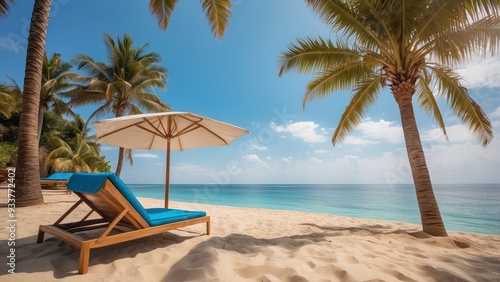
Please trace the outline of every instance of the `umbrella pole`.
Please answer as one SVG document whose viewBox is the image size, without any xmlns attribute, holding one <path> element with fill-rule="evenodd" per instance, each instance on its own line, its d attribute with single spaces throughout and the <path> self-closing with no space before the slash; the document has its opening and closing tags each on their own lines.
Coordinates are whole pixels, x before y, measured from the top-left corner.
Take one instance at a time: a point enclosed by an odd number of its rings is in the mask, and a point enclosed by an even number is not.
<svg viewBox="0 0 500 282">
<path fill-rule="evenodd" d="M 167 141 L 166 166 L 166 172 L 165 191 L 165 208 L 168 208 L 169 198 L 169 187 L 170 169 L 170 139 L 167 140 Z"/>
</svg>

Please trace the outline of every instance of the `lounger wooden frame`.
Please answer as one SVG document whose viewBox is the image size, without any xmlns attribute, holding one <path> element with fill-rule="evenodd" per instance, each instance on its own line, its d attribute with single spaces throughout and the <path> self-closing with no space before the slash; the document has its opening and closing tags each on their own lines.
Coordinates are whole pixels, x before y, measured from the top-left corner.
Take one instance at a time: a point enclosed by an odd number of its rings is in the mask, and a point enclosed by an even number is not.
<svg viewBox="0 0 500 282">
<path fill-rule="evenodd" d="M 206 216 L 192 219 L 155 226 L 150 226 L 144 219 L 129 203 L 110 181 L 106 180 L 103 188 L 95 194 L 74 192 L 81 198 L 52 225 L 40 225 L 37 239 L 37 243 L 42 243 L 44 240 L 44 233 L 48 233 L 53 235 L 73 246 L 80 249 L 80 253 L 78 273 L 83 274 L 88 272 L 90 256 L 90 250 L 94 248 L 98 248 L 128 241 L 161 233 L 191 225 L 202 223 L 206 223 L 206 234 L 210 234 L 210 217 Z M 62 221 L 78 207 L 82 203 L 87 204 L 92 210 L 79 221 L 70 223 L 62 223 Z M 75 234 L 78 232 L 104 228 L 104 232 L 97 238 L 85 240 Z M 90 215 L 95 212 L 100 215 L 101 219 L 89 219 Z M 120 232 L 115 234 L 111 234 L 111 230 Z"/>
</svg>

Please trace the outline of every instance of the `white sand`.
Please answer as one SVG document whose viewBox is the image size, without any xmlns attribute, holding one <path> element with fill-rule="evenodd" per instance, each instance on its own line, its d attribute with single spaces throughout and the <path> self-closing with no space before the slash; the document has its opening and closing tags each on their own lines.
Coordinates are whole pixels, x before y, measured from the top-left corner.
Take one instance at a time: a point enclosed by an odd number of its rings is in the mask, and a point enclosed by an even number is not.
<svg viewBox="0 0 500 282">
<path fill-rule="evenodd" d="M 182 203 L 172 203 L 170 207 L 206 211 L 211 217 L 211 236 L 203 235 L 204 224 L 187 227 L 172 232 L 98 249 L 91 250 L 89 274 L 77 275 L 79 250 L 49 235 L 41 245 L 35 243 L 39 224 L 52 224 L 77 198 L 73 195 L 45 195 L 45 205 L 17 209 L 16 246 L 16 274 L 7 274 L 6 266 L 8 228 L 1 228 L 1 281 L 232 281 L 500 281 L 500 236 L 494 236 L 453 232 L 446 238 L 434 238 L 421 233 L 418 225 L 299 212 L 227 207 Z M 162 207 L 162 200 L 140 199 L 146 207 Z M 6 207 L 2 207 L 0 211 L 3 219 L 7 213 Z"/>
</svg>

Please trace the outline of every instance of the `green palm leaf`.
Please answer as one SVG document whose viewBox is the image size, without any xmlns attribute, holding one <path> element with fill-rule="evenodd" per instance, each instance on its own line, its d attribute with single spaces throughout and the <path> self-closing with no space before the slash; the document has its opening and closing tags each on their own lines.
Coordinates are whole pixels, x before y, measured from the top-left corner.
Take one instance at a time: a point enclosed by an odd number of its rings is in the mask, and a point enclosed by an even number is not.
<svg viewBox="0 0 500 282">
<path fill-rule="evenodd" d="M 417 98 L 419 102 L 420 107 L 426 112 L 434 117 L 437 122 L 442 130 L 442 131 L 448 141 L 448 137 L 446 131 L 445 125 L 440 111 L 432 90 L 430 87 L 431 83 L 429 80 L 429 75 L 426 75 L 419 80 L 418 85 L 418 89 Z"/>
<path fill-rule="evenodd" d="M 318 74 L 316 78 L 307 85 L 307 89 L 303 99 L 304 107 L 306 103 L 311 100 L 324 97 L 332 92 L 344 90 L 348 89 L 357 83 L 359 79 L 363 78 L 372 71 L 361 61 L 353 62 L 353 63 L 335 66 Z"/>
<path fill-rule="evenodd" d="M 298 40 L 298 45 L 290 45 L 287 52 L 280 57 L 280 63 L 281 67 L 279 73 L 280 77 L 285 71 L 294 70 L 300 73 L 313 72 L 319 71 L 337 64 L 345 64 L 352 61 L 356 61 L 360 59 L 360 55 L 357 51 L 350 49 L 347 44 L 340 42 L 334 43 L 320 38 L 316 39 L 307 38 L 304 40 Z"/>
<path fill-rule="evenodd" d="M 380 82 L 380 77 L 374 76 L 358 81 L 356 88 L 354 88 L 350 103 L 346 108 L 332 137 L 332 142 L 334 146 L 338 142 L 342 142 L 349 133 L 353 131 L 365 115 L 369 107 L 374 104 L 379 95 L 381 86 Z"/>
<path fill-rule="evenodd" d="M 223 37 L 225 30 L 228 25 L 231 14 L 232 3 L 228 0 L 202 0 L 202 7 L 210 24 L 213 35 L 220 39 Z"/>
<path fill-rule="evenodd" d="M 438 96 L 446 98 L 449 106 L 468 128 L 481 142 L 484 147 L 489 144 L 493 137 L 493 131 L 491 123 L 482 109 L 470 96 L 466 88 L 460 84 L 461 77 L 450 69 L 442 66 L 429 67 L 432 70 L 438 86 Z"/>
</svg>

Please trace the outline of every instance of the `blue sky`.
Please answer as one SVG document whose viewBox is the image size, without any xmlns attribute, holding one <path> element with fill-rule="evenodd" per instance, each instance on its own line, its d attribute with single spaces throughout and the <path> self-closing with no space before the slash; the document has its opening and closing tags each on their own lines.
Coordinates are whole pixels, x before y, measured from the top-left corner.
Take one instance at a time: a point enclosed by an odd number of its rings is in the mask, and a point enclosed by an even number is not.
<svg viewBox="0 0 500 282">
<path fill-rule="evenodd" d="M 216 119 L 248 129 L 251 133 L 238 139 L 229 146 L 194 150 L 172 153 L 171 168 L 171 182 L 212 184 L 241 183 L 378 183 L 396 184 L 412 182 L 409 170 L 398 110 L 392 95 L 386 89 L 359 126 L 346 141 L 333 147 L 330 140 L 340 117 L 350 97 L 350 92 L 332 94 L 327 98 L 310 102 L 303 110 L 302 99 L 306 85 L 312 76 L 288 73 L 278 78 L 278 57 L 296 38 L 313 37 L 334 38 L 335 34 L 301 1 L 271 0 L 234 1 L 233 14 L 224 38 L 220 40 L 214 39 L 198 1 L 179 1 L 166 32 L 160 30 L 148 10 L 146 1 L 104 1 L 54 0 L 47 36 L 47 54 L 60 53 L 66 62 L 78 54 L 88 55 L 99 61 L 107 60 L 102 36 L 107 32 L 115 37 L 126 33 L 132 36 L 136 47 L 149 43 L 147 51 L 158 53 L 163 59 L 162 65 L 169 71 L 167 91 L 155 90 L 159 97 L 177 111 L 188 111 Z M 500 183 L 500 142 L 498 138 L 500 130 L 500 59 L 496 57 L 477 61 L 458 69 L 466 81 L 472 96 L 483 108 L 493 123 L 496 137 L 487 148 L 483 148 L 451 112 L 442 100 L 442 109 L 450 141 L 445 141 L 435 122 L 419 109 L 415 110 L 431 177 L 435 183 Z M 33 1 L 18 1 L 7 17 L 0 19 L 0 81 L 8 82 L 7 74 L 13 77 L 21 86 L 23 81 L 27 39 Z M 163 183 L 165 172 L 165 151 L 134 151 L 134 166 L 125 165 L 121 176 L 127 183 Z M 114 167 L 118 149 L 102 144 L 102 152 Z M 85 119 L 95 108 L 86 107 L 76 109 Z"/>
</svg>

